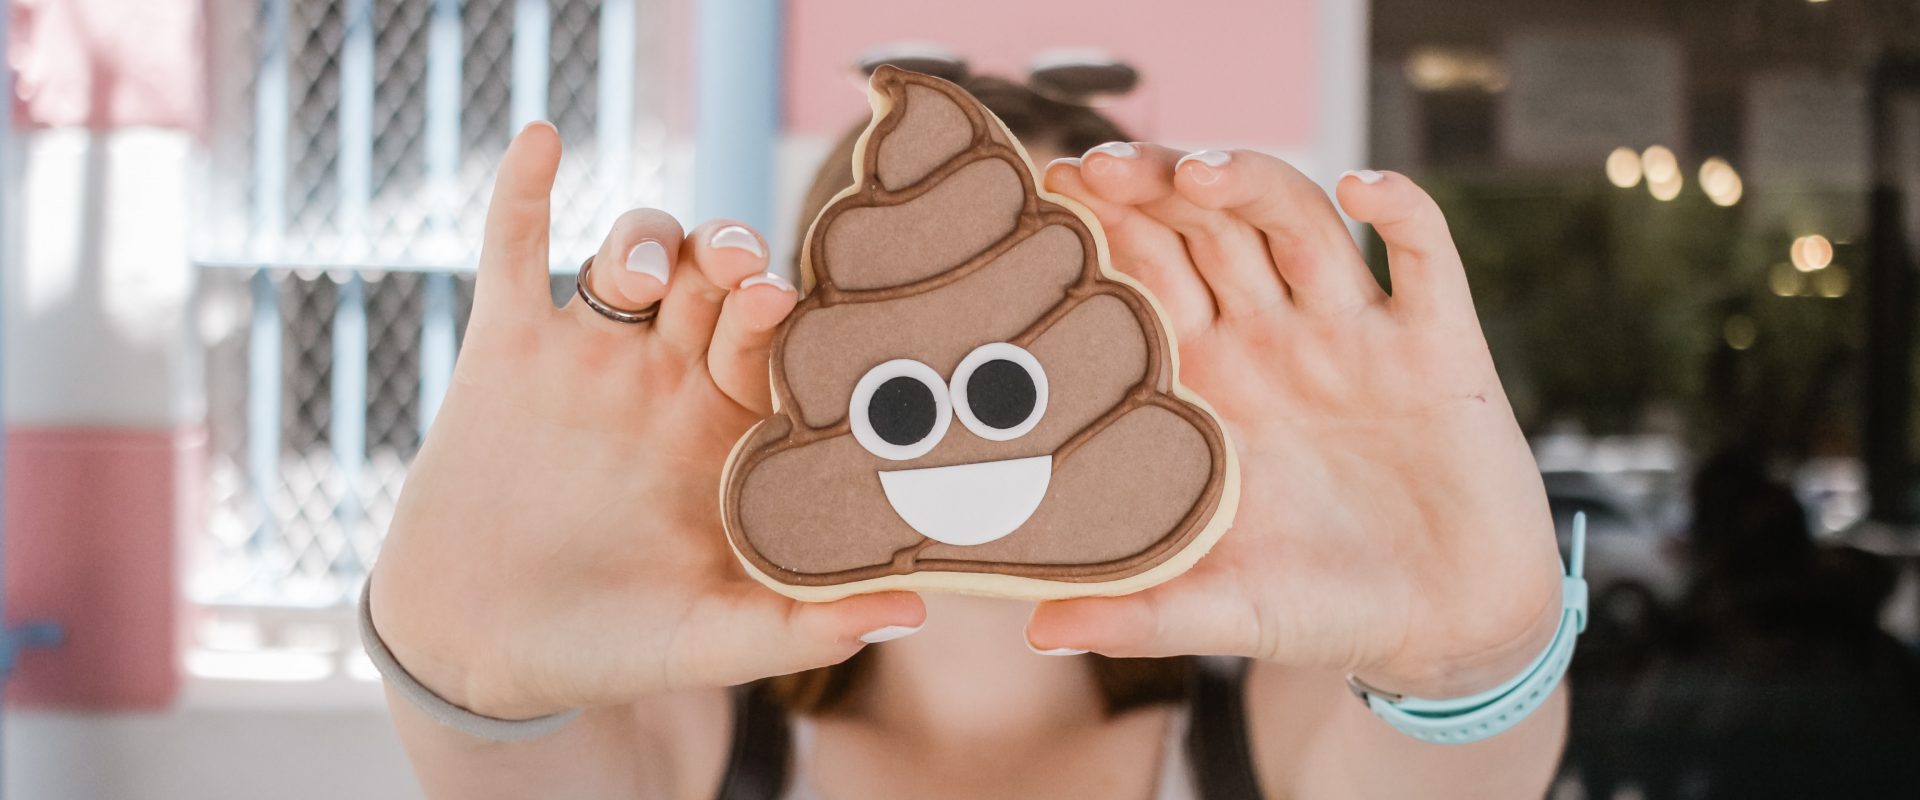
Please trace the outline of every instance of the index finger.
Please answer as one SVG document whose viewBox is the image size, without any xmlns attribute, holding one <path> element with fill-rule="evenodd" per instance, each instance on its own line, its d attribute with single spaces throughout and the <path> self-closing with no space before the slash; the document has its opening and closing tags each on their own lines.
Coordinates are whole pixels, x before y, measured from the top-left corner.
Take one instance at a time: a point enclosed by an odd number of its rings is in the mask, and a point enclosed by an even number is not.
<svg viewBox="0 0 1920 800">
<path fill-rule="evenodd" d="M 488 314 L 549 307 L 551 302 L 547 286 L 550 197 L 561 153 L 561 143 L 556 129 L 550 123 L 539 121 L 528 124 L 513 140 L 502 159 L 488 207 L 475 291 L 477 313 Z"/>
</svg>

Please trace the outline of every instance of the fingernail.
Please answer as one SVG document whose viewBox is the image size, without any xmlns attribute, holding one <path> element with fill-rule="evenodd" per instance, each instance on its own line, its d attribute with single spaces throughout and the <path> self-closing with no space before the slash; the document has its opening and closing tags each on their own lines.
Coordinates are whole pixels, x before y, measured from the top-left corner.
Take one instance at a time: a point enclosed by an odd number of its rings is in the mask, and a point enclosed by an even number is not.
<svg viewBox="0 0 1920 800">
<path fill-rule="evenodd" d="M 1065 157 L 1052 160 L 1047 166 L 1048 170 L 1057 165 L 1065 165 L 1077 168 L 1082 165 L 1082 159 L 1078 157 Z"/>
<path fill-rule="evenodd" d="M 794 292 L 794 286 L 785 278 L 772 272 L 765 272 L 750 276 L 740 282 L 737 288 L 743 290 L 754 286 L 767 285 L 773 286 L 783 291 Z"/>
<path fill-rule="evenodd" d="M 669 261 L 664 247 L 657 241 L 648 239 L 637 243 L 628 253 L 625 263 L 625 270 L 651 276 L 660 281 L 663 285 L 667 283 L 669 275 Z"/>
<path fill-rule="evenodd" d="M 729 225 L 716 230 L 709 239 L 710 246 L 717 249 L 734 249 L 746 251 L 757 257 L 765 257 L 765 251 L 760 239 L 750 229 L 737 225 Z"/>
<path fill-rule="evenodd" d="M 1209 185 L 1217 181 L 1221 174 L 1218 169 L 1225 166 L 1231 161 L 1231 153 L 1220 150 L 1206 150 L 1188 154 L 1176 162 L 1176 172 L 1190 163 L 1197 165 L 1187 171 L 1193 181 L 1201 185 Z"/>
<path fill-rule="evenodd" d="M 536 126 L 542 126 L 557 133 L 557 129 L 555 125 L 549 121 L 545 120 L 534 120 L 523 127 L 523 132 Z"/>
<path fill-rule="evenodd" d="M 1064 647 L 1042 650 L 1034 647 L 1030 641 L 1027 644 L 1028 649 L 1035 654 L 1045 656 L 1069 656 L 1085 654 L 1090 652 L 1086 650 Z"/>
<path fill-rule="evenodd" d="M 1089 150 L 1086 155 L 1097 153 L 1108 155 L 1113 157 L 1129 159 L 1137 157 L 1138 151 L 1136 147 L 1129 143 L 1116 141 L 1099 145 Z"/>
<path fill-rule="evenodd" d="M 1377 171 L 1371 170 L 1356 170 L 1343 173 L 1341 177 L 1353 176 L 1365 184 L 1371 185 L 1380 183 L 1384 178 L 1383 174 Z"/>
<path fill-rule="evenodd" d="M 1197 162 L 1204 165 L 1216 168 L 1226 166 L 1231 160 L 1231 155 L 1228 151 L 1216 150 L 1205 150 L 1188 154 L 1176 162 L 1176 169 L 1190 162 Z"/>
<path fill-rule="evenodd" d="M 879 643 L 899 639 L 917 632 L 922 628 L 918 626 L 906 626 L 892 625 L 873 630 L 860 636 L 858 640 L 870 644 Z"/>
</svg>

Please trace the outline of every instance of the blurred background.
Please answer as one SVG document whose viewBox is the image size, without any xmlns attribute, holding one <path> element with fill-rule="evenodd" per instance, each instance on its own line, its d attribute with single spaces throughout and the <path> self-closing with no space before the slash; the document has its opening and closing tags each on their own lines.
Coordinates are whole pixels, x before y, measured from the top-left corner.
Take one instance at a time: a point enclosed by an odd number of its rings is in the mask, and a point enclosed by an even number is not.
<svg viewBox="0 0 1920 800">
<path fill-rule="evenodd" d="M 1555 798 L 1908 797 L 1920 795 L 1920 402 L 1915 390 L 1920 232 L 1920 4 L 1911 0 L 1303 0 L 1148 2 L 632 0 L 16 0 L 0 3 L 9 102 L 0 105 L 4 448 L 4 727 L 0 787 L 8 798 L 416 798 L 348 612 L 450 373 L 469 305 L 478 226 L 495 161 L 519 125 L 550 118 L 567 144 L 555 204 L 554 293 L 571 293 L 571 272 L 619 210 L 659 205 L 689 221 L 724 214 L 750 221 L 791 254 L 802 193 L 834 141 L 867 117 L 859 62 L 908 59 L 1026 82 L 1052 99 L 1097 106 L 1137 137 L 1181 147 L 1253 147 L 1286 157 L 1325 185 L 1353 167 L 1404 170 L 1435 192 L 1459 242 L 1500 371 L 1538 455 L 1563 538 L 1575 511 L 1590 517 L 1594 620 L 1573 669 L 1575 717 Z M 1378 268 L 1378 242 L 1356 230 Z"/>
</svg>

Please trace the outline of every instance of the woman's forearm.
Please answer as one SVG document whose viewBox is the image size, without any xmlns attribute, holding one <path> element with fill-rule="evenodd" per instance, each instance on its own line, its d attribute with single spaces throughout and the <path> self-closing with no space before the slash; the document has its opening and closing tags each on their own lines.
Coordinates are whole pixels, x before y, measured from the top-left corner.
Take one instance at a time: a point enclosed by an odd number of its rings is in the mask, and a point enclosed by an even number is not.
<svg viewBox="0 0 1920 800">
<path fill-rule="evenodd" d="M 1481 741 L 1462 745 L 1431 744 L 1415 740 L 1388 726 L 1356 702 L 1341 703 L 1338 721 L 1330 728 L 1324 765 L 1308 774 L 1311 779 L 1298 797 L 1406 797 L 1482 799 L 1543 797 L 1552 781 L 1565 742 L 1568 704 L 1564 687 L 1534 714 L 1511 730 Z"/>
<path fill-rule="evenodd" d="M 526 742 L 491 742 L 442 726 L 389 689 L 389 711 L 424 790 L 431 798 L 520 798 L 540 796 L 592 798 L 632 797 L 641 795 L 643 775 L 637 764 L 642 759 L 631 724 L 623 724 L 619 712 L 608 710 L 583 715 L 567 727 L 547 737 Z M 625 758 L 613 758 L 614 753 L 623 751 Z"/>
<path fill-rule="evenodd" d="M 1380 721 L 1345 689 L 1344 677 L 1334 672 L 1289 670 L 1258 664 L 1250 678 L 1248 691 L 1256 757 L 1261 761 L 1262 778 L 1274 794 L 1302 798 L 1373 798 L 1397 797 L 1498 799 L 1543 797 L 1553 778 L 1565 743 L 1568 701 L 1564 686 L 1526 720 L 1502 734 L 1467 745 L 1442 745 L 1419 742 Z"/>
<path fill-rule="evenodd" d="M 496 742 L 473 737 L 437 723 L 400 696 L 388 690 L 389 712 L 427 797 L 478 800 L 538 797 L 582 798 L 697 797 L 711 794 L 713 775 L 688 773 L 687 764 L 713 764 L 716 768 L 724 753 L 725 696 L 682 696 L 634 705 L 591 709 L 554 734 L 527 742 Z"/>
</svg>

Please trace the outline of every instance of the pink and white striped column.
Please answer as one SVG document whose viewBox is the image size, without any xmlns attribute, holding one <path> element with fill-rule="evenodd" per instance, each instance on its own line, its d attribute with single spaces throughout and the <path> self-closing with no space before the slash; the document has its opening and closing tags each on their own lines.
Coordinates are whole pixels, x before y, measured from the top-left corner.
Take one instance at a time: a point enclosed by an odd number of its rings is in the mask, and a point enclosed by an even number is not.
<svg viewBox="0 0 1920 800">
<path fill-rule="evenodd" d="M 183 533 L 200 526 L 204 405 L 189 312 L 194 278 L 187 254 L 189 153 L 200 116 L 199 4 L 190 1 L 38 0 L 12 3 L 10 60 L 14 67 L 12 155 L 21 179 L 12 189 L 6 245 L 5 326 L 5 607 L 10 621 L 53 619 L 63 627 L 66 639 L 57 649 L 25 651 L 6 689 L 9 708 L 138 709 L 168 706 L 179 685 L 177 551 Z"/>
</svg>

